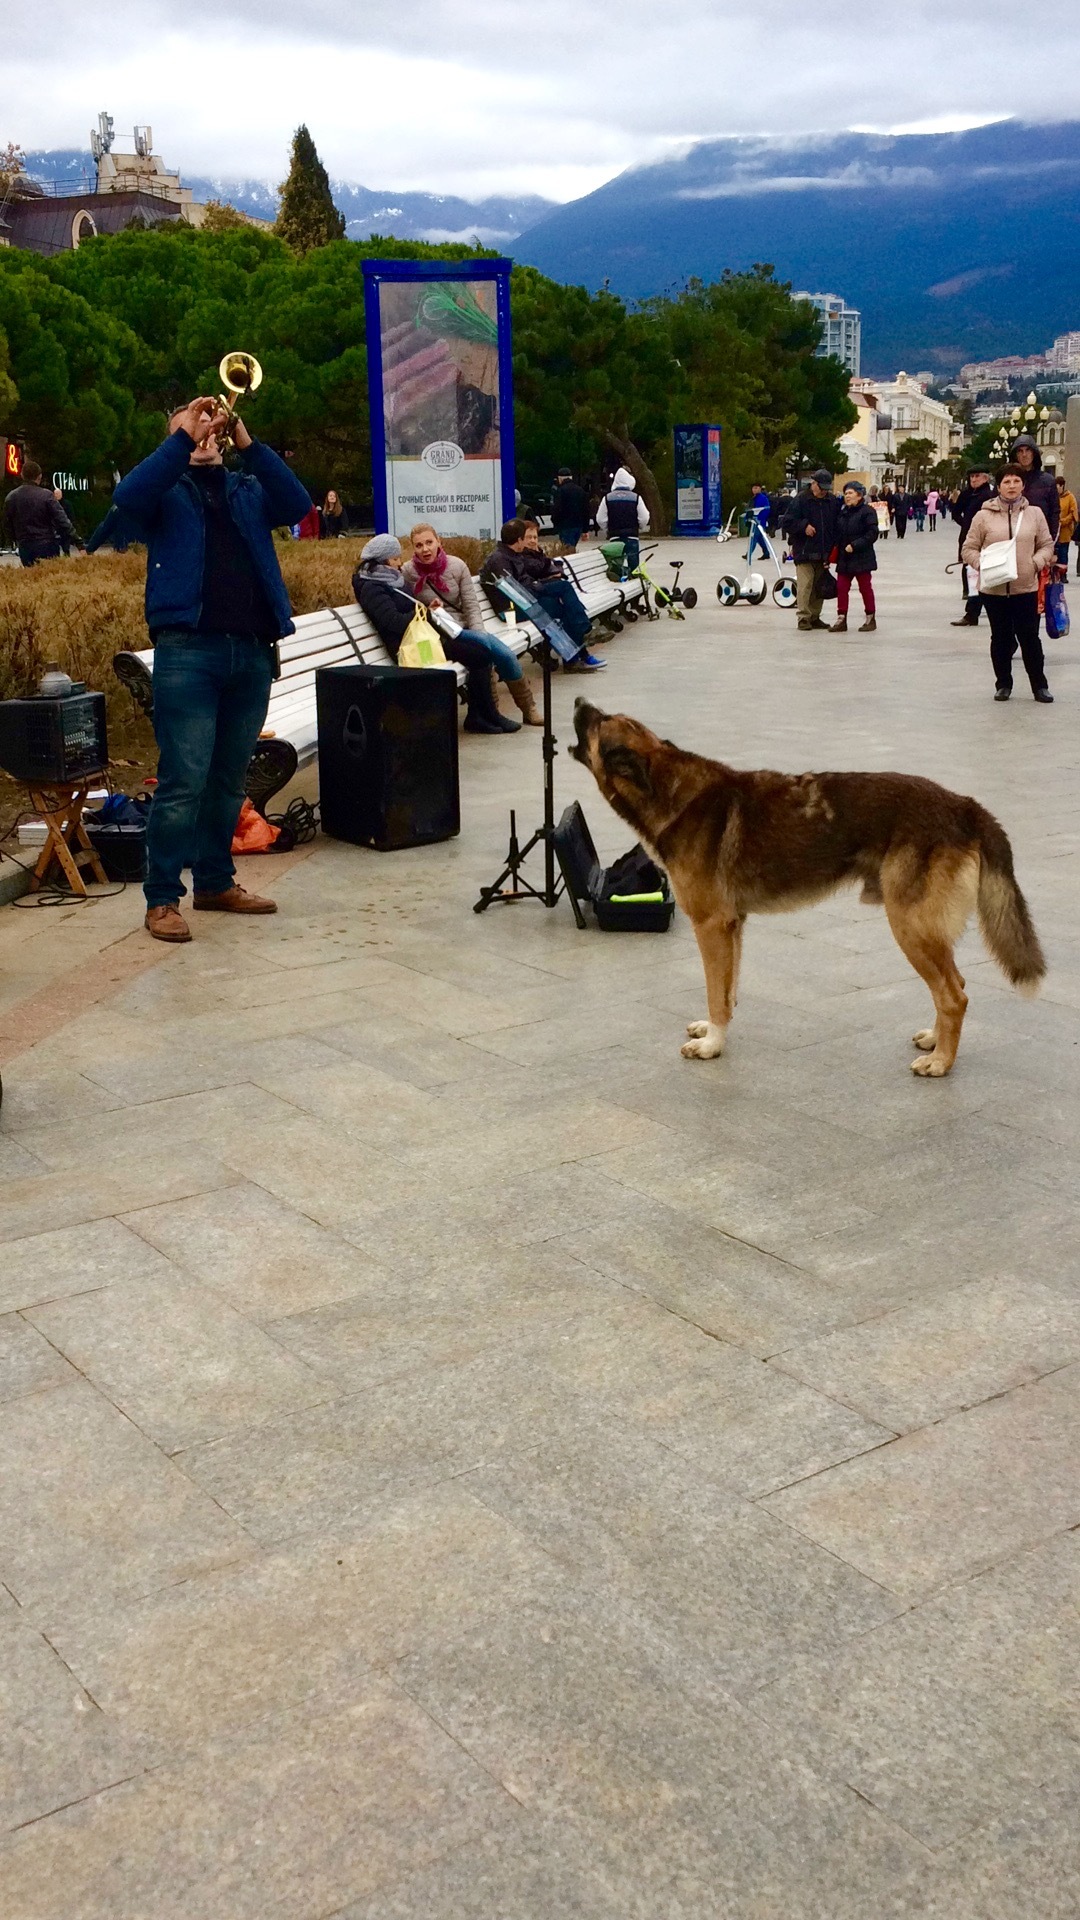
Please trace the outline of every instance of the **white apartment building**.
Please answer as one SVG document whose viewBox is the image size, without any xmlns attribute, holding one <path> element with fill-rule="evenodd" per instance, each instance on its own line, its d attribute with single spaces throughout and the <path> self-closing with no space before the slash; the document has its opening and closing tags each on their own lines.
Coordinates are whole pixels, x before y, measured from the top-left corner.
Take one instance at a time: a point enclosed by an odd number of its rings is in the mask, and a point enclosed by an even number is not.
<svg viewBox="0 0 1080 1920">
<path fill-rule="evenodd" d="M 900 371 L 895 380 L 880 382 L 859 378 L 851 380 L 849 395 L 859 414 L 855 425 L 839 443 L 848 463 L 848 471 L 868 485 L 876 486 L 897 470 L 896 451 L 903 441 L 910 438 L 931 440 L 934 450 L 929 462 L 930 466 L 962 450 L 963 429 L 945 404 L 929 398 L 916 378 Z"/>
<path fill-rule="evenodd" d="M 843 297 L 828 293 L 799 292 L 794 294 L 794 298 L 808 300 L 817 310 L 822 320 L 822 340 L 817 349 L 817 357 L 834 357 L 840 360 L 852 376 L 859 377 L 861 360 L 861 311 L 847 306 Z"/>
<path fill-rule="evenodd" d="M 927 396 L 922 387 L 914 378 L 901 370 L 894 381 L 877 383 L 875 391 L 881 408 L 891 416 L 891 451 L 893 455 L 904 440 L 910 438 L 929 439 L 934 448 L 931 464 L 948 458 L 962 446 L 963 430 L 954 419 L 948 406 Z"/>
<path fill-rule="evenodd" d="M 1056 337 L 1051 348 L 1046 357 L 1048 365 L 1053 370 L 1071 374 L 1080 373 L 1080 331 L 1072 330 Z"/>
</svg>

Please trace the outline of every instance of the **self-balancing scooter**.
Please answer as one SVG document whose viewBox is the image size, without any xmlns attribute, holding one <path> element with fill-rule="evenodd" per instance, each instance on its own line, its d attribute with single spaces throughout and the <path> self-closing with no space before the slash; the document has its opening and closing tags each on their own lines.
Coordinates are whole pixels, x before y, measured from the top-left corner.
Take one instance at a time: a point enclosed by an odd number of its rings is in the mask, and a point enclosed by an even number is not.
<svg viewBox="0 0 1080 1920">
<path fill-rule="evenodd" d="M 721 606 L 730 607 L 741 601 L 753 606 L 761 605 L 769 590 L 766 577 L 753 569 L 751 550 L 756 543 L 763 542 L 766 550 L 766 559 L 771 562 L 776 575 L 771 591 L 775 604 L 788 609 L 796 605 L 797 583 L 791 576 L 784 573 L 774 547 L 765 529 L 755 521 L 752 525 L 747 550 L 747 572 L 741 580 L 732 574 L 722 575 L 715 590 Z M 717 536 L 721 542 L 730 536 L 726 527 Z"/>
</svg>

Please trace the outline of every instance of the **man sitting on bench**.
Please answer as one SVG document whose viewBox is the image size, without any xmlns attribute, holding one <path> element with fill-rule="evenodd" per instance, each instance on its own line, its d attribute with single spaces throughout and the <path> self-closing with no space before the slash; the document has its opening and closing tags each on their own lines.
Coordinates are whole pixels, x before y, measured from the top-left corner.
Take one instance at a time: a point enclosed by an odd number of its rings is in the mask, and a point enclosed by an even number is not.
<svg viewBox="0 0 1080 1920">
<path fill-rule="evenodd" d="M 559 623 L 573 642 L 583 649 L 572 663 L 566 665 L 564 671 L 594 671 L 604 668 L 607 662 L 584 650 L 584 644 L 593 623 L 570 582 L 562 577 L 548 557 L 542 553 L 535 535 L 531 555 L 527 550 L 527 523 L 522 519 L 514 519 L 502 525 L 499 541 L 482 565 L 479 578 L 493 608 L 502 614 L 511 604 L 506 595 L 500 592 L 498 584 L 500 576 L 507 575 L 522 582 Z"/>
</svg>

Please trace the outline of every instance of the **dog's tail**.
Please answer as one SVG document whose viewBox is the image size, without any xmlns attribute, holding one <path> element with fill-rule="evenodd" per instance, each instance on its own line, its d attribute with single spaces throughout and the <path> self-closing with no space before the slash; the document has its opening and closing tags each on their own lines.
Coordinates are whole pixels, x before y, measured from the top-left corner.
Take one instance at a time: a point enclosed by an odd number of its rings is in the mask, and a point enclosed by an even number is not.
<svg viewBox="0 0 1080 1920">
<path fill-rule="evenodd" d="M 979 838 L 981 859 L 977 901 L 978 920 L 986 946 L 1010 982 L 1022 992 L 1034 995 L 1047 970 L 1045 958 L 1025 899 L 1016 881 L 1011 845 L 1001 824 L 988 813 L 982 813 Z"/>
</svg>

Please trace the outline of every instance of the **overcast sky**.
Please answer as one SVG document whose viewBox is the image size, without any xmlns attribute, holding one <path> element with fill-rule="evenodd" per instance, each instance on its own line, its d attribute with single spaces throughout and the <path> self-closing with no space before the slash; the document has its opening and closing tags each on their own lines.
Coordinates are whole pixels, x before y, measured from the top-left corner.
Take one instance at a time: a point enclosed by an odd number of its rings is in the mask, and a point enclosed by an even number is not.
<svg viewBox="0 0 1080 1920">
<path fill-rule="evenodd" d="M 930 131 L 1014 116 L 1040 119 L 1080 117 L 1080 7 L 1034 10 L 1015 0 L 907 0 L 901 7 L 839 6 L 828 0 L 596 0 L 549 0 L 532 8 L 511 0 L 169 0 L 48 0 L 43 6 L 0 0 L 0 138 L 32 148 L 83 146 L 101 108 L 114 114 L 120 151 L 135 121 L 152 124 L 157 151 L 183 171 L 281 179 L 293 127 L 306 121 L 331 173 L 375 188 L 444 190 L 469 196 L 530 192 L 565 200 L 697 136 L 860 128 Z"/>
</svg>

